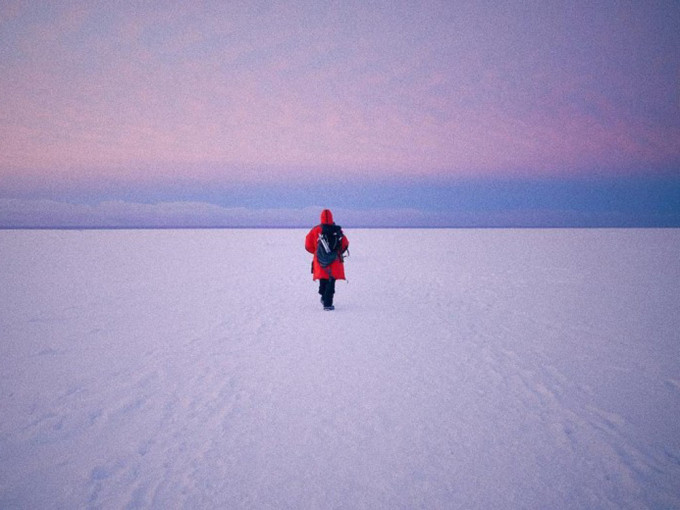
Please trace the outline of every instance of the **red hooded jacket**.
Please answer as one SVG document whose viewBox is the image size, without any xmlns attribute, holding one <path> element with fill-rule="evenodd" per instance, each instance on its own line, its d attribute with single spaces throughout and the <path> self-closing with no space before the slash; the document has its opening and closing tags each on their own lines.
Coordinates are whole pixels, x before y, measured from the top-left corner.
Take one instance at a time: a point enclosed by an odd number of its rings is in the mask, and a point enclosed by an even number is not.
<svg viewBox="0 0 680 510">
<path fill-rule="evenodd" d="M 312 267 L 313 280 L 329 278 L 329 270 L 331 276 L 335 279 L 345 279 L 344 266 L 341 256 L 324 269 L 319 263 L 316 255 L 318 239 L 322 229 L 322 224 L 334 224 L 332 213 L 329 209 L 324 209 L 321 213 L 321 223 L 310 230 L 305 239 L 305 250 L 314 255 Z M 344 252 L 349 247 L 349 242 L 346 236 L 342 237 L 340 253 Z"/>
</svg>

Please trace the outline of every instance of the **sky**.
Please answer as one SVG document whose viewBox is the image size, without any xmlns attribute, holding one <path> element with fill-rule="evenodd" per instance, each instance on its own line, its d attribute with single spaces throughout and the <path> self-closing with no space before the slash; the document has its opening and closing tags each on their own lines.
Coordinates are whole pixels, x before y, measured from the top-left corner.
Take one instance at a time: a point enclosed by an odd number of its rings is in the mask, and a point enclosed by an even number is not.
<svg viewBox="0 0 680 510">
<path fill-rule="evenodd" d="M 51 226 L 299 226 L 316 223 L 321 207 L 333 208 L 338 223 L 357 226 L 680 226 L 680 4 L 676 1 L 421 1 L 353 1 L 37 2 L 0 0 L 0 227 Z"/>
</svg>

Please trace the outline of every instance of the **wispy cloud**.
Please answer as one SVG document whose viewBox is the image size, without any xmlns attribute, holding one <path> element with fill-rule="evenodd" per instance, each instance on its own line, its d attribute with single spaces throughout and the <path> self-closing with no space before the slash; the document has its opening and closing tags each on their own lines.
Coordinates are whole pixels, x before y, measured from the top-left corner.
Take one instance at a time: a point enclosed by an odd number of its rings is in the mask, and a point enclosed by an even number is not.
<svg viewBox="0 0 680 510">
<path fill-rule="evenodd" d="M 0 199 L 0 228 L 55 228 L 73 227 L 94 228 L 149 227 L 154 228 L 177 227 L 259 227 L 263 226 L 290 227 L 312 226 L 317 223 L 322 206 L 297 209 L 251 209 L 243 207 L 228 208 L 205 203 L 185 202 L 146 204 L 113 201 L 103 202 L 95 205 L 73 204 L 48 200 L 32 200 Z M 344 223 L 357 225 L 420 226 L 432 225 L 433 220 L 444 220 L 435 214 L 411 209 L 389 210 L 351 210 L 337 209 L 336 214 Z"/>
<path fill-rule="evenodd" d="M 152 204 L 133 203 L 120 201 L 108 201 L 94 205 L 76 204 L 47 200 L 34 200 L 0 199 L 0 227 L 85 227 L 150 227 L 154 228 L 173 227 L 236 227 L 272 225 L 277 226 L 298 226 L 304 224 L 317 214 L 316 210 L 275 209 L 255 210 L 240 207 L 226 208 L 205 203 L 183 202 L 172 202 Z"/>
<path fill-rule="evenodd" d="M 291 227 L 309 227 L 317 223 L 322 206 L 295 208 L 267 208 L 225 207 L 199 202 L 164 202 L 148 204 L 119 201 L 107 201 L 92 205 L 45 200 L 0 199 L 0 228 L 184 228 Z M 594 212 L 580 209 L 540 208 L 523 208 L 439 210 L 411 207 L 366 209 L 356 208 L 333 208 L 336 221 L 351 228 L 364 227 L 663 227 L 676 227 L 680 225 L 680 211 L 676 209 L 640 211 L 634 210 L 615 210 Z"/>
</svg>

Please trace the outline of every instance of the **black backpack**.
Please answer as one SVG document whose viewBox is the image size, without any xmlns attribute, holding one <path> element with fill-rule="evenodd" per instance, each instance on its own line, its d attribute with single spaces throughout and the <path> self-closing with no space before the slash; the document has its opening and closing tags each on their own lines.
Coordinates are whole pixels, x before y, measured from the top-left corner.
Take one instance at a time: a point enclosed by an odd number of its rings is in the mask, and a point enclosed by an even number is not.
<svg viewBox="0 0 680 510">
<path fill-rule="evenodd" d="M 341 257 L 340 251 L 343 234 L 341 227 L 334 224 L 321 224 L 321 231 L 318 238 L 316 255 L 319 263 L 322 267 L 327 267 L 339 257 Z"/>
</svg>

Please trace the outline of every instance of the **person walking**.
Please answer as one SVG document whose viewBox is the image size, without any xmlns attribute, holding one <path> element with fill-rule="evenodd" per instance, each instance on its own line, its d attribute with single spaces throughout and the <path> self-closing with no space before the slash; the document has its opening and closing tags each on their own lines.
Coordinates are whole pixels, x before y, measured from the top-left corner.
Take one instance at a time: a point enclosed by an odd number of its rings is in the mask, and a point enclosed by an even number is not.
<svg viewBox="0 0 680 510">
<path fill-rule="evenodd" d="M 347 237 L 342 233 L 342 228 L 334 223 L 332 212 L 328 209 L 324 209 L 320 216 L 320 223 L 310 230 L 305 239 L 305 250 L 314 255 L 312 263 L 312 273 L 314 281 L 319 280 L 319 288 L 318 292 L 321 296 L 321 301 L 325 311 L 334 310 L 333 300 L 335 291 L 335 280 L 345 280 L 343 253 L 347 251 L 349 244 Z"/>
</svg>

